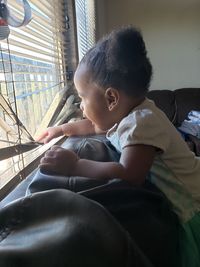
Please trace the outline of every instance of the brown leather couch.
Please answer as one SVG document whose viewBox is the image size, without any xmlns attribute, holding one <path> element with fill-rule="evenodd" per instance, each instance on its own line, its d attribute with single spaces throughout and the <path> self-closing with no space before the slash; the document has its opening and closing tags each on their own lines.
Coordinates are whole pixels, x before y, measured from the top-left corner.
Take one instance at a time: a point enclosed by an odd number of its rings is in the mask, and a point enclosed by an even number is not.
<svg viewBox="0 0 200 267">
<path fill-rule="evenodd" d="M 123 180 L 117 179 L 101 181 L 84 177 L 69 177 L 61 176 L 51 173 L 43 173 L 39 169 L 19 184 L 0 204 L 0 267 L 14 266 L 29 267 L 35 266 L 40 267 L 46 266 L 51 267 L 56 266 L 60 267 L 69 266 L 88 266 L 153 267 L 174 267 L 179 266 L 174 260 L 178 244 L 177 227 L 178 223 L 177 218 L 172 211 L 168 201 L 162 192 L 147 181 L 142 187 L 133 187 Z M 69 138 L 63 143 L 63 147 L 74 150 L 82 158 L 93 159 L 99 161 L 119 161 L 119 154 L 104 136 L 90 136 L 86 137 L 75 137 Z M 113 225 L 119 225 L 112 237 L 114 246 L 110 246 L 107 241 L 110 234 L 110 228 L 115 229 Z M 110 219 L 104 227 L 101 221 L 106 217 L 98 215 L 99 209 L 106 213 Z M 91 250 L 90 229 L 95 225 L 93 245 Z M 99 256 L 98 252 L 101 244 L 109 248 Z M 81 227 L 85 232 L 79 231 L 79 221 L 83 222 Z M 122 237 L 122 241 L 114 240 L 115 236 Z M 93 212 L 92 206 L 96 207 L 96 213 Z M 12 242 L 12 252 L 8 245 Z M 75 222 L 71 228 L 71 220 Z M 23 242 L 29 242 L 25 247 Z M 64 223 L 65 228 L 61 227 Z"/>
</svg>

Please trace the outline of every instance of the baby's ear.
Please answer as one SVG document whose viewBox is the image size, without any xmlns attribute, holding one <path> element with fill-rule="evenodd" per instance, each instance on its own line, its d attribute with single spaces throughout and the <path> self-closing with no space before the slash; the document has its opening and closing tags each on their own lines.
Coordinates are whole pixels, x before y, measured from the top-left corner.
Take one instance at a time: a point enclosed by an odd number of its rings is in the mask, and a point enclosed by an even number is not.
<svg viewBox="0 0 200 267">
<path fill-rule="evenodd" d="M 110 87 L 108 88 L 107 88 L 105 92 L 105 96 L 108 108 L 110 111 L 115 110 L 115 109 L 118 105 L 120 96 L 119 91 L 114 88 Z"/>
</svg>

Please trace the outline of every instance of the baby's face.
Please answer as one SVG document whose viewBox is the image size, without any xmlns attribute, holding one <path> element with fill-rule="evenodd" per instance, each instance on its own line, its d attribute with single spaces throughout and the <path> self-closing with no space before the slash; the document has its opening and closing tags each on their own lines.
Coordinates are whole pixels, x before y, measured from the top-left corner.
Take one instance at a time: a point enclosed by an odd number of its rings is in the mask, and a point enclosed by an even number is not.
<svg viewBox="0 0 200 267">
<path fill-rule="evenodd" d="M 105 95 L 105 90 L 102 88 L 98 86 L 93 82 L 91 82 L 89 78 L 90 78 L 86 68 L 84 64 L 81 64 L 76 71 L 74 78 L 74 82 L 76 87 L 76 89 L 81 100 L 81 108 L 85 117 L 89 119 L 93 124 L 93 125 L 101 130 L 105 131 L 112 127 L 112 124 L 109 119 L 109 113 L 108 104 Z"/>
</svg>

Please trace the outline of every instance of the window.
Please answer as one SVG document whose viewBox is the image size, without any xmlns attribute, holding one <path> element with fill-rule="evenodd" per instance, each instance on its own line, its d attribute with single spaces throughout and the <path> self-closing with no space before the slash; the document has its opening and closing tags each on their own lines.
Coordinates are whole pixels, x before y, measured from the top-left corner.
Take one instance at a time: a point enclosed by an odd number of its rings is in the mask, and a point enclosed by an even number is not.
<svg viewBox="0 0 200 267">
<path fill-rule="evenodd" d="M 82 60 L 81 59 L 86 52 L 93 46 L 96 40 L 96 26 L 95 5 L 95 1 L 93 0 L 77 0 L 75 1 L 76 7 L 76 12 L 77 30 L 78 44 L 79 60 Z"/>
<path fill-rule="evenodd" d="M 73 87 L 73 73 L 78 61 L 85 53 L 95 42 L 96 33 L 95 18 L 95 0 L 46 0 L 40 1 L 28 0 L 31 7 L 33 17 L 31 21 L 27 26 L 19 28 L 14 28 L 10 27 L 11 32 L 8 39 L 0 41 L 0 162 L 0 199 L 9 192 L 19 181 L 27 176 L 36 166 L 34 162 L 52 143 L 47 146 L 39 146 L 33 142 L 35 137 L 43 130 L 47 127 L 63 123 L 63 122 L 80 115 L 80 111 L 77 107 L 78 98 Z M 23 18 L 22 0 L 7 1 L 11 13 L 19 18 Z"/>
<path fill-rule="evenodd" d="M 43 152 L 44 148 L 33 143 L 31 143 L 34 139 L 42 130 L 51 125 L 59 124 L 68 119 L 76 113 L 75 97 L 69 75 L 70 57 L 66 48 L 68 46 L 67 37 L 70 33 L 69 18 L 67 14 L 67 1 L 63 0 L 47 0 L 39 1 L 29 0 L 32 10 L 33 17 L 31 21 L 27 26 L 19 28 L 14 28 L 10 27 L 11 31 L 8 39 L 0 41 L 0 158 L 1 162 L 0 167 L 0 190 L 15 176 L 19 178 L 27 175 L 24 171 L 27 166 Z M 20 1 L 7 1 L 11 12 L 18 17 L 22 17 L 23 9 Z M 70 41 L 75 47 L 75 39 L 71 38 Z M 71 57 L 71 62 L 76 60 Z"/>
</svg>

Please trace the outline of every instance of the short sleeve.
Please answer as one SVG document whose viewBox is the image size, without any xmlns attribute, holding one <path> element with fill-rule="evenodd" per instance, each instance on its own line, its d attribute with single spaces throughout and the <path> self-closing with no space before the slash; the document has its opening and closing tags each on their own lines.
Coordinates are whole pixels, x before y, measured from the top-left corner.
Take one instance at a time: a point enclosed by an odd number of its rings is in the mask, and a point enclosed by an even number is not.
<svg viewBox="0 0 200 267">
<path fill-rule="evenodd" d="M 119 125 L 117 130 L 121 149 L 127 146 L 138 144 L 150 145 L 162 150 L 162 151 L 166 151 L 166 150 L 169 145 L 169 136 L 167 132 L 167 128 L 161 117 L 148 109 L 144 109 L 142 110 L 138 110 L 133 112 L 123 119 Z"/>
</svg>

